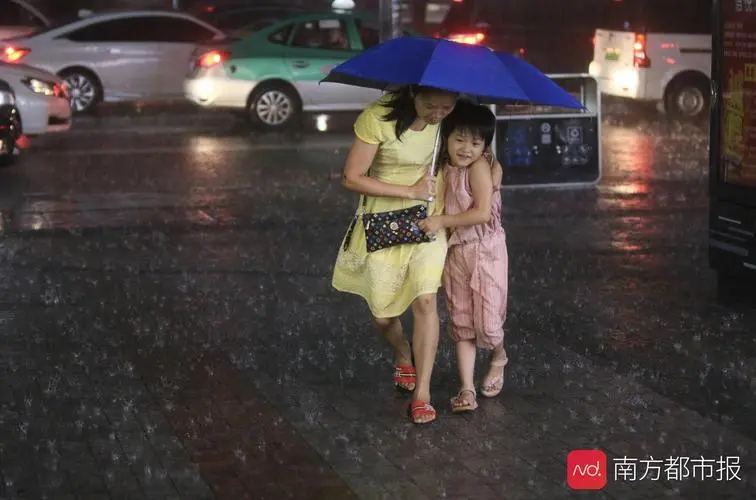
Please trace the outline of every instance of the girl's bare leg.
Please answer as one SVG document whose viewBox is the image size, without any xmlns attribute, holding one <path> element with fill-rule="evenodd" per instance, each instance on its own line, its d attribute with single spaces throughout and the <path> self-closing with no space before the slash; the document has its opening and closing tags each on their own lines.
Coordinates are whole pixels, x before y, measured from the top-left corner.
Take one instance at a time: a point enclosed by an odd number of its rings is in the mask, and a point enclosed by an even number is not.
<svg viewBox="0 0 756 500">
<path fill-rule="evenodd" d="M 457 397 L 452 399 L 452 407 L 462 407 L 474 405 L 475 399 L 474 371 L 476 356 L 476 345 L 474 340 L 462 340 L 456 343 L 456 351 L 458 367 L 460 379 L 460 390 Z"/>
</svg>

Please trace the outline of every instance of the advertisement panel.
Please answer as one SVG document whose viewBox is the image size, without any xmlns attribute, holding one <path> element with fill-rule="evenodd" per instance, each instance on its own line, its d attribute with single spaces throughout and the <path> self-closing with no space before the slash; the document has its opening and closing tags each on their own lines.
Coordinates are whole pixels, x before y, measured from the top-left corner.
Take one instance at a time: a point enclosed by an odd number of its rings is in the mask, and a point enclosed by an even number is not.
<svg viewBox="0 0 756 500">
<path fill-rule="evenodd" d="M 601 134 L 601 106 L 598 81 L 588 74 L 557 74 L 548 76 L 566 91 L 574 95 L 586 107 L 580 110 L 534 105 L 511 104 L 496 106 L 497 128 L 495 138 L 495 153 L 505 167 L 502 186 L 513 188 L 593 187 L 600 181 L 602 173 L 600 140 Z"/>
<path fill-rule="evenodd" d="M 725 183 L 756 188 L 756 0 L 724 0 L 721 5 L 722 39 L 721 77 L 722 107 L 720 118 L 721 141 L 720 156 L 720 180 Z"/>
</svg>

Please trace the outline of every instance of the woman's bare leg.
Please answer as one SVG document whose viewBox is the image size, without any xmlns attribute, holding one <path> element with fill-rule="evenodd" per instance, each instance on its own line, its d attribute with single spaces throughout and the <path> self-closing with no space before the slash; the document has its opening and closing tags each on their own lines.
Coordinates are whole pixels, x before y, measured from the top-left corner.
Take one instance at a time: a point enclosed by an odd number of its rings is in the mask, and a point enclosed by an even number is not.
<svg viewBox="0 0 756 500">
<path fill-rule="evenodd" d="M 395 366 L 412 366 L 411 349 L 410 345 L 403 332 L 401 322 L 399 318 L 373 318 L 373 322 L 380 335 L 385 338 L 394 350 Z"/>
<path fill-rule="evenodd" d="M 414 318 L 414 325 L 412 346 L 415 358 L 417 374 L 417 384 L 413 396 L 414 401 L 430 402 L 430 382 L 435 361 L 439 338 L 439 320 L 436 293 L 419 296 L 415 299 L 411 306 Z M 430 420 L 433 418 L 427 417 L 420 421 Z"/>
</svg>

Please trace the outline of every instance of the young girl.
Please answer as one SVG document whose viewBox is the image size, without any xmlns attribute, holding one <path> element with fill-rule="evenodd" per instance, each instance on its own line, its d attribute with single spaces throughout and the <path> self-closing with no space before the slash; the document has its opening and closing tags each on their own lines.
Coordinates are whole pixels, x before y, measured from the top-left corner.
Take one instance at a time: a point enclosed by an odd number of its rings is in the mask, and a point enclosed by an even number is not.
<svg viewBox="0 0 756 500">
<path fill-rule="evenodd" d="M 487 107 L 461 101 L 443 122 L 441 131 L 445 141 L 447 155 L 444 161 L 446 185 L 444 215 L 432 216 L 418 224 L 427 234 L 446 229 L 451 230 L 448 254 L 444 270 L 443 283 L 451 324 L 451 336 L 456 345 L 461 384 L 460 392 L 451 400 L 453 412 L 474 411 L 477 407 L 474 372 L 477 347 L 492 351 L 489 370 L 482 384 L 481 393 L 487 397 L 495 397 L 501 392 L 503 385 L 503 372 L 508 360 L 503 344 L 503 326 L 506 316 L 508 282 L 508 258 L 505 233 L 501 225 L 501 198 L 499 190 L 502 174 L 502 168 L 489 152 L 496 125 L 495 115 Z"/>
</svg>

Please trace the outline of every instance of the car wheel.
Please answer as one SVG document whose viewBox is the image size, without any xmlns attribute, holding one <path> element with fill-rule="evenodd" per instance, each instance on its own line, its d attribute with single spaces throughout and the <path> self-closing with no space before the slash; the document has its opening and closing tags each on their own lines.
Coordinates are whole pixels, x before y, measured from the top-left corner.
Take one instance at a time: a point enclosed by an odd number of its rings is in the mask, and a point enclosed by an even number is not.
<svg viewBox="0 0 756 500">
<path fill-rule="evenodd" d="M 702 121 L 708 117 L 709 109 L 709 95 L 710 91 L 709 82 L 704 78 L 686 77 L 677 82 L 673 82 L 666 94 L 665 99 L 665 110 L 668 116 L 676 120 L 690 122 Z"/>
<path fill-rule="evenodd" d="M 293 88 L 285 85 L 276 84 L 272 85 L 266 85 L 254 91 L 250 96 L 247 107 L 247 117 L 251 125 L 260 126 L 269 130 L 280 130 L 291 124 L 300 113 L 301 106 L 299 97 Z"/>
<path fill-rule="evenodd" d="M 71 69 L 61 72 L 60 76 L 64 80 L 68 90 L 71 108 L 74 113 L 79 114 L 90 112 L 102 98 L 102 88 L 99 79 L 92 73 L 83 69 Z"/>
</svg>

